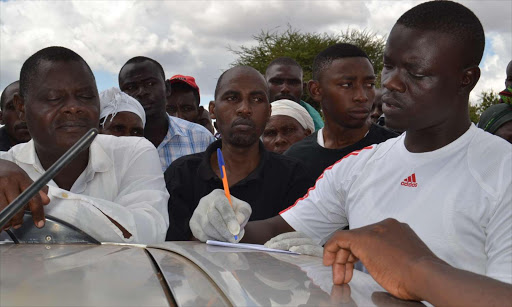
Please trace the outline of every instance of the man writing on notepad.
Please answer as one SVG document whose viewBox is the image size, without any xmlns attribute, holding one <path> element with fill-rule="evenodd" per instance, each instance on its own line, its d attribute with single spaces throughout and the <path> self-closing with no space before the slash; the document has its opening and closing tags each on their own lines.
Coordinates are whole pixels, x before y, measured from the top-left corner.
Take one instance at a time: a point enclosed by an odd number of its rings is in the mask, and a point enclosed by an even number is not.
<svg viewBox="0 0 512 307">
<path fill-rule="evenodd" d="M 166 184 L 171 196 L 169 203 L 170 226 L 165 240 L 187 240 L 193 238 L 191 228 L 198 227 L 198 224 L 189 224 L 190 219 L 198 204 L 206 205 L 218 202 L 226 202 L 229 214 L 235 215 L 224 193 L 217 158 L 217 149 L 221 148 L 224 158 L 227 178 L 234 208 L 244 207 L 245 214 L 251 216 L 250 220 L 259 220 L 271 217 L 290 205 L 314 183 L 302 163 L 297 160 L 270 152 L 265 150 L 260 138 L 271 113 L 268 86 L 263 76 L 253 68 L 245 66 L 238 66 L 228 70 L 219 77 L 215 91 L 215 101 L 210 104 L 210 113 L 217 121 L 217 128 L 223 137 L 210 145 L 205 152 L 182 157 L 173 162 L 165 173 Z M 225 234 L 219 233 L 211 238 L 221 240 Z M 240 229 L 236 222 L 229 226 Z M 204 241 L 207 237 L 198 237 Z"/>
<path fill-rule="evenodd" d="M 352 230 L 392 218 L 408 225 L 435 255 L 452 267 L 482 275 L 512 284 L 512 176 L 512 145 L 504 140 L 476 128 L 469 119 L 468 104 L 469 96 L 480 77 L 479 64 L 483 54 L 485 39 L 483 27 L 474 13 L 460 4 L 449 1 L 432 1 L 416 6 L 401 16 L 392 29 L 388 37 L 384 53 L 384 68 L 382 73 L 383 97 L 383 109 L 388 127 L 407 131 L 400 136 L 351 153 L 323 172 L 312 189 L 293 206 L 270 219 L 240 224 L 240 228 L 245 230 L 244 242 L 263 243 L 278 234 L 295 230 L 310 238 L 309 246 L 322 245 L 339 229 L 349 225 Z M 225 226 L 210 218 L 198 232 L 208 238 L 208 228 L 223 229 L 233 221 L 232 217 L 225 215 Z M 202 223 L 204 209 L 195 211 L 191 221 Z M 300 249 L 304 240 L 294 245 L 291 241 L 278 247 Z M 277 248 L 282 238 L 273 239 L 269 247 Z M 221 202 L 209 210 L 223 211 Z M 349 273 L 354 267 L 350 262 L 344 269 Z M 376 259 L 382 258 L 382 254 L 374 253 Z M 397 265 L 396 270 L 408 270 Z M 238 209 L 237 217 L 243 213 Z M 224 240 L 232 239 L 227 235 Z"/>
</svg>

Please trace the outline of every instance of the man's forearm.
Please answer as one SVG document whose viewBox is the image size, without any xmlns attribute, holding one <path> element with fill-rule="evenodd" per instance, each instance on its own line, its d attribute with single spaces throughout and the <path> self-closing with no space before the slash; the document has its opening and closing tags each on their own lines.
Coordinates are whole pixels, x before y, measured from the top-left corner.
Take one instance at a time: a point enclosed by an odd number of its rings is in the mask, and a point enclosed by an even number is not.
<svg viewBox="0 0 512 307">
<path fill-rule="evenodd" d="M 294 231 L 294 229 L 279 215 L 265 220 L 255 221 L 249 222 L 245 227 L 245 234 L 241 241 L 241 242 L 259 244 L 263 244 L 272 238 L 282 233 Z"/>
<path fill-rule="evenodd" d="M 429 260 L 425 260 L 418 264 L 417 269 L 414 270 L 415 274 L 413 279 L 416 283 L 412 286 L 415 290 L 415 292 L 422 300 L 426 300 L 434 305 L 447 306 L 510 306 L 512 303 L 512 285 L 504 283 L 489 277 L 454 268 L 444 263 Z"/>
</svg>

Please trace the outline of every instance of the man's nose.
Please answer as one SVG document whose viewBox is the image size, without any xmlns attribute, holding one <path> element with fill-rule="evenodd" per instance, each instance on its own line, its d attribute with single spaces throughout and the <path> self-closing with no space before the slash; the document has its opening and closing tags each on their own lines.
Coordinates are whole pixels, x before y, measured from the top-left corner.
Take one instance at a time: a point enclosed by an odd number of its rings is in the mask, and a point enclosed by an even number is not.
<svg viewBox="0 0 512 307">
<path fill-rule="evenodd" d="M 250 116 L 252 113 L 252 108 L 249 98 L 244 98 L 238 105 L 237 114 L 241 116 L 246 117 Z"/>
<path fill-rule="evenodd" d="M 388 69 L 382 73 L 381 77 L 382 81 L 382 86 L 386 88 L 387 90 L 392 91 L 397 91 L 402 93 L 405 92 L 406 87 L 400 77 L 399 70 L 398 68 L 394 68 L 390 70 Z"/>
<path fill-rule="evenodd" d="M 354 98 L 353 96 L 354 101 L 362 103 L 366 103 L 368 100 L 368 95 L 367 91 L 368 91 L 371 89 L 365 89 L 364 86 L 356 86 L 355 91 Z M 374 91 L 372 88 L 371 90 Z"/>
<path fill-rule="evenodd" d="M 138 98 L 145 96 L 147 92 L 144 86 L 138 86 L 135 93 L 135 97 Z"/>
<path fill-rule="evenodd" d="M 276 136 L 274 144 L 277 146 L 282 146 L 289 142 L 288 141 L 283 135 L 283 134 L 278 132 Z"/>
<path fill-rule="evenodd" d="M 84 104 L 75 97 L 70 95 L 65 99 L 63 107 L 63 111 L 69 113 L 79 113 L 83 112 Z"/>
</svg>

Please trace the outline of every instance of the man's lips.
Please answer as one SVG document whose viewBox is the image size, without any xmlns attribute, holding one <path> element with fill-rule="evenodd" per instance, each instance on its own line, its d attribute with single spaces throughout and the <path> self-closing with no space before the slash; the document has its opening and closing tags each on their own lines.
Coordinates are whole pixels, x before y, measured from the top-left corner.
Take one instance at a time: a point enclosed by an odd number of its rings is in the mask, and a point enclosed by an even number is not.
<svg viewBox="0 0 512 307">
<path fill-rule="evenodd" d="M 79 121 L 70 121 L 66 122 L 60 123 L 56 126 L 57 129 L 71 132 L 76 131 L 81 131 L 84 129 L 88 128 L 88 126 L 86 123 Z"/>
<path fill-rule="evenodd" d="M 20 122 L 22 123 L 15 124 L 14 127 L 15 130 L 28 130 L 27 124 L 24 122 Z"/>
<path fill-rule="evenodd" d="M 365 119 L 369 116 L 370 112 L 370 110 L 365 108 L 355 108 L 357 109 L 352 109 L 348 111 L 349 115 L 354 118 L 361 119 Z"/>
<path fill-rule="evenodd" d="M 138 100 L 139 102 L 145 110 L 148 109 L 150 109 L 154 104 L 154 102 L 149 100 Z"/>
<path fill-rule="evenodd" d="M 236 129 L 239 130 L 251 130 L 255 129 L 255 126 L 253 122 L 249 119 L 237 119 L 239 120 L 235 120 L 232 124 L 231 127 Z"/>
<path fill-rule="evenodd" d="M 383 96 L 382 98 L 383 106 L 385 105 L 389 108 L 397 108 L 402 109 L 402 107 L 400 103 L 395 99 L 388 96 Z"/>
<path fill-rule="evenodd" d="M 248 119 L 241 118 L 236 120 L 232 123 L 232 127 L 239 126 L 247 126 L 254 127 L 254 124 L 252 120 Z"/>
</svg>

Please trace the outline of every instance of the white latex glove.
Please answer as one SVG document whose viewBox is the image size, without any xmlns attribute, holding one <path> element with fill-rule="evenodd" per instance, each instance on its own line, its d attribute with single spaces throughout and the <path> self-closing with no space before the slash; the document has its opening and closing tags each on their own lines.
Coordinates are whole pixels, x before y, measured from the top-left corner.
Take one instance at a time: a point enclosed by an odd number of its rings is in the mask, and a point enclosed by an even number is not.
<svg viewBox="0 0 512 307">
<path fill-rule="evenodd" d="M 240 241 L 244 234 L 244 228 L 252 212 L 251 206 L 247 203 L 233 196 L 231 198 L 233 204 L 232 208 L 222 189 L 215 189 L 209 194 L 201 198 L 198 205 L 193 214 L 189 223 L 193 236 L 203 242 L 210 240 L 227 241 L 232 243 L 236 243 Z"/>
<path fill-rule="evenodd" d="M 283 250 L 287 250 L 298 253 L 308 255 L 319 257 L 323 257 L 323 247 L 315 243 L 312 239 L 308 237 L 304 234 L 300 232 L 289 232 L 278 235 L 265 243 L 265 247 L 270 248 Z"/>
</svg>

